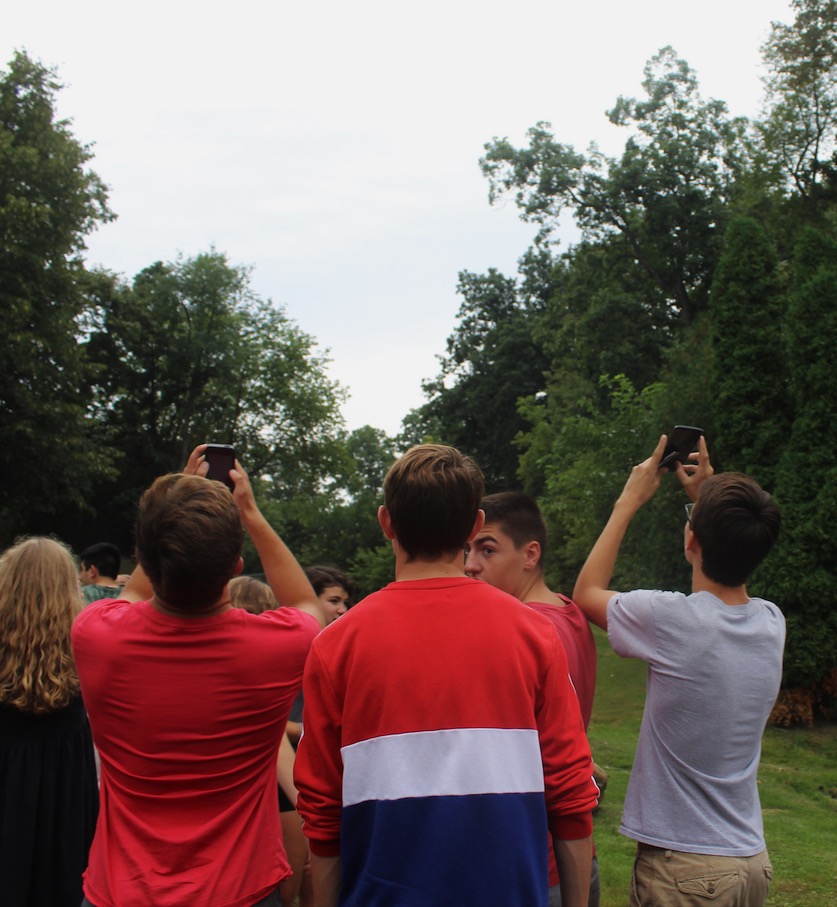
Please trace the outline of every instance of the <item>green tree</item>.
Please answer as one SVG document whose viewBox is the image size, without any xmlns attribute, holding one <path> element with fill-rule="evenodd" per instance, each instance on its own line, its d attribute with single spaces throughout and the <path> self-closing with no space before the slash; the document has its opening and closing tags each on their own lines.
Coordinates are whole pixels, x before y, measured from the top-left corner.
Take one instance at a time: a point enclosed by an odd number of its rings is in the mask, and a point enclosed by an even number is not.
<svg viewBox="0 0 837 907">
<path fill-rule="evenodd" d="M 833 183 L 837 137 L 837 2 L 833 0 L 793 0 L 792 5 L 796 15 L 793 25 L 772 22 L 771 34 L 763 48 L 763 55 L 769 70 L 765 80 L 767 115 L 760 128 L 768 160 L 777 170 L 782 180 L 803 198 L 806 215 L 817 217 L 821 212 L 824 201 L 835 202 L 835 187 Z M 829 174 L 833 180 L 830 187 L 827 178 Z"/>
<path fill-rule="evenodd" d="M 556 588 L 570 591 L 587 556 L 602 529 L 633 465 L 648 456 L 660 433 L 659 407 L 665 386 L 656 383 L 638 391 L 624 375 L 602 380 L 610 402 L 606 412 L 595 406 L 568 416 L 563 430 L 555 436 L 542 461 L 546 481 L 539 500 L 550 530 L 547 571 Z M 643 508 L 621 548 L 613 588 L 643 588 L 648 587 L 687 588 L 689 576 L 682 555 L 682 491 L 679 483 L 672 475 L 651 502 Z"/>
<path fill-rule="evenodd" d="M 303 564 L 333 564 L 350 573 L 357 584 L 361 594 L 367 594 L 380 586 L 374 584 L 379 571 L 370 578 L 366 565 L 371 554 L 383 545 L 388 553 L 385 564 L 390 574 L 393 568 L 391 547 L 384 540 L 377 519 L 377 510 L 382 501 L 382 489 L 385 473 L 396 457 L 395 442 L 382 431 L 367 425 L 353 431 L 346 436 L 342 444 L 343 459 L 323 489 L 315 494 L 305 493 L 286 501 L 277 501 L 267 504 L 270 519 L 279 527 L 286 541 Z"/>
<path fill-rule="evenodd" d="M 485 472 L 487 489 L 494 491 L 520 487 L 517 471 L 518 453 L 514 443 L 518 433 L 527 426 L 517 412 L 517 399 L 535 393 L 543 387 L 546 360 L 532 333 L 532 322 L 543 309 L 543 297 L 527 295 L 515 280 L 492 269 L 484 276 L 462 271 L 457 288 L 463 300 L 459 313 L 459 323 L 447 342 L 447 355 L 441 358 L 442 370 L 436 380 L 425 383 L 424 390 L 430 399 L 420 410 L 419 424 L 425 431 L 412 431 L 452 445 L 475 457 Z M 538 284 L 529 277 L 528 289 Z M 534 258 L 523 264 L 534 268 Z"/>
<path fill-rule="evenodd" d="M 833 509 L 837 504 L 837 468 L 834 464 L 834 451 L 837 447 L 837 386 L 834 381 L 833 352 L 837 343 L 837 241 L 810 227 L 801 235 L 795 259 L 785 327 L 788 346 L 788 363 L 795 418 L 777 470 L 776 496 L 783 510 L 783 525 L 777 552 L 767 560 L 757 576 L 757 585 L 782 606 L 788 621 L 788 639 L 785 662 L 785 684 L 794 687 L 811 686 L 837 666 L 837 614 L 832 604 L 837 591 L 837 539 L 831 528 Z"/>
<path fill-rule="evenodd" d="M 734 197 L 736 182 L 748 158 L 745 120 L 729 117 L 723 101 L 702 99 L 694 72 L 666 46 L 645 67 L 645 100 L 619 98 L 609 117 L 614 124 L 632 128 L 620 160 L 609 159 L 592 144 L 587 157 L 554 140 L 549 124 L 541 122 L 529 130 L 529 148 L 515 149 L 507 139 L 496 139 L 487 145 L 481 165 L 490 183 L 490 201 L 513 191 L 522 219 L 541 225 L 540 241 L 545 241 L 564 210 L 570 210 L 588 241 L 595 242 L 618 235 L 633 265 L 643 270 L 660 288 L 662 304 L 687 324 L 704 308 L 730 201 Z"/>
<path fill-rule="evenodd" d="M 91 357 L 100 365 L 93 414 L 98 434 L 123 454 L 117 486 L 101 488 L 100 507 L 131 512 L 138 493 L 160 473 L 180 469 L 193 445 L 205 441 L 233 443 L 260 496 L 282 500 L 322 491 L 342 462 L 340 405 L 344 391 L 326 375 L 327 358 L 314 350 L 314 342 L 281 309 L 259 298 L 251 289 L 249 270 L 230 265 L 225 256 L 214 251 L 172 263 L 157 263 L 138 274 L 131 287 L 115 282 L 107 293 L 100 292 L 87 346 Z"/>
<path fill-rule="evenodd" d="M 0 302 L 3 312 L 0 348 L 0 469 L 7 478 L 0 493 L 0 542 L 7 542 L 16 534 L 27 531 L 51 531 L 57 514 L 69 508 L 82 513 L 96 480 L 107 474 L 109 456 L 86 437 L 83 426 L 93 372 L 78 341 L 79 323 L 86 306 L 84 288 L 87 278 L 82 258 L 87 233 L 111 218 L 104 183 L 87 167 L 93 152 L 73 136 L 69 121 L 56 119 L 55 100 L 61 86 L 52 71 L 18 52 L 0 78 Z"/>
<path fill-rule="evenodd" d="M 712 385 L 718 460 L 725 469 L 734 469 L 751 475 L 767 488 L 775 488 L 775 469 L 790 429 L 791 415 L 782 333 L 784 311 L 776 274 L 776 255 L 763 228 L 752 218 L 740 218 L 732 221 L 726 233 L 724 250 L 714 277 L 710 306 L 715 368 Z"/>
</svg>

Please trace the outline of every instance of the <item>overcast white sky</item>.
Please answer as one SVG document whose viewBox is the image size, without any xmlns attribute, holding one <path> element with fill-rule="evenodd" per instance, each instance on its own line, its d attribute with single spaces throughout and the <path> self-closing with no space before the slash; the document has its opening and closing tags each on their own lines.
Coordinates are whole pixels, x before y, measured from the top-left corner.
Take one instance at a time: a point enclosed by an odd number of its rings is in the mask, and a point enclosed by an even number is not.
<svg viewBox="0 0 837 907">
<path fill-rule="evenodd" d="M 510 203 L 491 208 L 478 164 L 485 142 L 501 135 L 523 145 L 527 128 L 540 120 L 551 121 L 557 138 L 583 151 L 593 139 L 612 156 L 620 153 L 625 133 L 609 124 L 604 115 L 619 95 L 640 96 L 643 64 L 668 43 L 696 70 L 704 96 L 725 99 L 734 115 L 757 116 L 762 95 L 760 49 L 772 20 L 793 21 L 788 0 L 604 0 L 588 4 L 541 0 L 426 0 L 418 5 L 379 0 L 287 2 L 159 0 L 128 4 L 105 0 L 29 0 L 5 5 L 0 34 L 0 69 L 19 48 L 57 70 L 64 85 L 58 111 L 73 120 L 76 138 L 94 145 L 93 168 L 110 187 L 110 202 L 119 219 L 89 237 L 89 261 L 130 277 L 154 261 L 194 255 L 214 246 L 236 264 L 252 265 L 254 290 L 278 304 L 331 356 L 330 374 L 352 393 L 343 413 L 350 430 L 368 423 L 395 435 L 406 412 L 423 402 L 420 382 L 435 375 L 459 306 L 455 288 L 459 270 L 516 272 L 516 263 L 534 235 Z"/>
</svg>

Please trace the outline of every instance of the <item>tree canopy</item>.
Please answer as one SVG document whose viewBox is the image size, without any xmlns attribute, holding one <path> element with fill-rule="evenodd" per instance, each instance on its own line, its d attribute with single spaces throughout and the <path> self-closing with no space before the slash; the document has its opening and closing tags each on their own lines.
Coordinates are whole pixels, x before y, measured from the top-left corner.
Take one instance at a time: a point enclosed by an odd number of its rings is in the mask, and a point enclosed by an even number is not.
<svg viewBox="0 0 837 907">
<path fill-rule="evenodd" d="M 69 507 L 82 511 L 89 491 L 108 470 L 109 456 L 89 443 L 81 429 L 89 399 L 87 391 L 94 372 L 76 341 L 77 325 L 85 309 L 83 254 L 86 234 L 111 217 L 105 185 L 88 166 L 93 151 L 73 137 L 69 121 L 56 119 L 55 98 L 61 87 L 53 72 L 18 52 L 0 78 L 0 303 L 3 313 L 0 352 L 0 470 L 6 478 L 0 489 L 0 536 L 7 541 L 24 526 L 46 527 L 59 510 Z"/>
<path fill-rule="evenodd" d="M 232 442 L 244 459 L 265 512 L 303 562 L 335 563 L 351 571 L 365 593 L 392 577 L 392 554 L 375 521 L 385 470 L 402 449 L 422 439 L 454 443 L 484 465 L 489 489 L 522 488 L 538 497 L 550 527 L 548 581 L 568 591 L 633 463 L 647 455 L 662 432 L 681 422 L 703 426 L 716 468 L 748 471 L 774 495 L 784 511 L 779 547 L 752 577 L 750 591 L 778 601 L 788 618 L 786 719 L 807 720 L 832 706 L 837 685 L 837 626 L 830 604 L 837 592 L 830 518 L 835 500 L 833 367 L 837 289 L 837 0 L 793 0 L 793 23 L 774 22 L 764 48 L 764 107 L 756 120 L 732 116 L 723 100 L 703 98 L 695 71 L 668 46 L 647 61 L 640 97 L 618 97 L 606 116 L 626 134 L 622 153 L 608 158 L 593 143 L 583 152 L 562 141 L 545 120 L 532 126 L 522 147 L 495 136 L 480 162 L 491 202 L 510 195 L 522 218 L 539 229 L 514 274 L 460 272 L 457 288 L 462 306 L 435 376 L 424 383 L 426 402 L 405 417 L 402 435 L 393 439 L 369 425 L 348 433 L 339 414 L 344 391 L 327 376 L 327 357 L 283 309 L 253 293 L 249 270 L 214 250 L 149 265 L 131 279 L 84 267 L 84 236 L 111 217 L 104 184 L 89 168 L 91 153 L 55 115 L 56 75 L 20 53 L 0 80 L 0 295 L 4 307 L 0 421 L 7 441 L 0 454 L 8 480 L 0 493 L 0 534 L 4 543 L 22 531 L 56 531 L 76 545 L 109 537 L 128 546 L 135 496 L 157 473 L 179 468 L 191 446 L 201 440 Z M 686 586 L 679 483 L 668 481 L 628 532 L 613 582 L 621 587 Z M 582 230 L 580 242 L 559 250 L 554 229 L 567 216 Z"/>
<path fill-rule="evenodd" d="M 766 69 L 764 114 L 756 121 L 731 116 L 724 101 L 702 98 L 695 72 L 668 46 L 647 62 L 641 98 L 619 97 L 607 117 L 626 131 L 623 154 L 609 159 L 592 143 L 584 153 L 561 141 L 545 121 L 533 125 L 522 148 L 501 137 L 487 143 L 481 165 L 488 182 L 490 203 L 511 196 L 522 219 L 540 227 L 532 247 L 522 256 L 518 280 L 492 271 L 459 279 L 463 305 L 437 380 L 426 385 L 425 431 L 507 465 L 499 475 L 505 487 L 522 487 L 539 498 L 551 532 L 548 578 L 559 589 L 569 590 L 633 463 L 648 455 L 660 433 L 680 422 L 704 427 L 716 468 L 746 470 L 772 492 L 784 510 L 784 529 L 777 549 L 753 577 L 753 594 L 772 595 L 788 615 L 785 685 L 806 688 L 785 714 L 804 721 L 830 701 L 837 684 L 836 634 L 828 603 L 837 591 L 825 514 L 832 502 L 834 385 L 831 364 L 837 225 L 835 134 L 837 6 L 832 0 L 793 0 L 794 23 L 774 23 L 763 50 Z M 641 514 L 625 540 L 613 582 L 620 588 L 688 585 L 679 520 L 671 521 L 680 485 L 670 481 Z M 504 419 L 489 408 L 503 375 L 487 353 L 501 348 L 500 337 L 520 349 L 538 366 L 504 393 Z M 560 253 L 552 236 L 561 218 L 570 216 L 581 229 L 581 241 Z M 474 288 L 493 289 L 494 303 L 488 306 Z"/>
</svg>

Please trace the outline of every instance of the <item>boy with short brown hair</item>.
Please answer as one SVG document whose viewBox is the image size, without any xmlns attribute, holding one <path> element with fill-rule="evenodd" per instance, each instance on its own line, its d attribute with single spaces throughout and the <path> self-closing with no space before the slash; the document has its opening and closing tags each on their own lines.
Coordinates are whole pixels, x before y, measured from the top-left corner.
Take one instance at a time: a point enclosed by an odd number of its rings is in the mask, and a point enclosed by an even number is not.
<svg viewBox="0 0 837 907">
<path fill-rule="evenodd" d="M 547 904 L 546 823 L 554 833 L 566 904 L 583 903 L 589 886 L 593 805 L 597 797 L 590 755 L 576 698 L 568 679 L 566 658 L 552 624 L 505 593 L 464 576 L 463 547 L 482 526 L 482 473 L 472 459 L 445 445 L 421 445 L 408 451 L 388 472 L 378 520 L 396 555 L 396 581 L 358 604 L 314 641 L 304 677 L 305 729 L 297 755 L 298 808 L 310 841 L 317 907 L 364 907 L 371 903 L 401 907 L 502 904 L 507 907 Z"/>
</svg>

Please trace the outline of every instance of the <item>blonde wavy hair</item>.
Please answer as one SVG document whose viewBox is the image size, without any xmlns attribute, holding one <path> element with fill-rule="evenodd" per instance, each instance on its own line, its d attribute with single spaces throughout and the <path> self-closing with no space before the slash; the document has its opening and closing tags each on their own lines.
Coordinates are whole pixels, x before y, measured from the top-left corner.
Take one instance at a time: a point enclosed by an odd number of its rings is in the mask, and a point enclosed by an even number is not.
<svg viewBox="0 0 837 907">
<path fill-rule="evenodd" d="M 232 606 L 246 610 L 254 614 L 260 614 L 266 611 L 278 608 L 278 603 L 273 592 L 267 584 L 248 576 L 238 576 L 229 581 L 229 589 Z"/>
<path fill-rule="evenodd" d="M 0 701 L 26 712 L 41 714 L 65 707 L 79 691 L 79 683 L 71 650 L 70 634 L 73 621 L 83 607 L 76 565 L 68 548 L 56 540 L 44 537 L 31 537 L 18 541 L 0 556 Z"/>
</svg>

